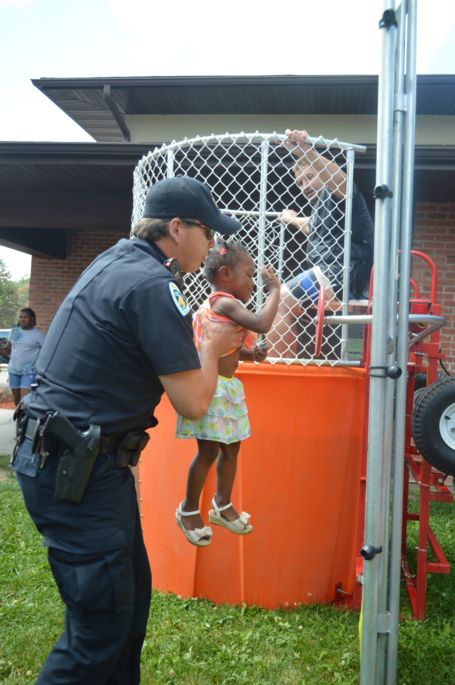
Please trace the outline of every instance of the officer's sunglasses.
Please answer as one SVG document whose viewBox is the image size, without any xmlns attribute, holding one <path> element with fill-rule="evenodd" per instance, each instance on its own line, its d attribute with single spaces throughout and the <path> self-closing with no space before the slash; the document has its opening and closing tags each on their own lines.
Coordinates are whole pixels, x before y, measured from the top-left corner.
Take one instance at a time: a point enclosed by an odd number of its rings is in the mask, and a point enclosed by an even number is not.
<svg viewBox="0 0 455 685">
<path fill-rule="evenodd" d="M 211 229 L 205 225 L 200 222 L 194 220 L 183 218 L 181 218 L 181 221 L 186 224 L 192 226 L 197 226 L 203 228 L 205 232 L 206 237 L 209 242 L 213 240 L 214 238 L 215 232 Z"/>
</svg>

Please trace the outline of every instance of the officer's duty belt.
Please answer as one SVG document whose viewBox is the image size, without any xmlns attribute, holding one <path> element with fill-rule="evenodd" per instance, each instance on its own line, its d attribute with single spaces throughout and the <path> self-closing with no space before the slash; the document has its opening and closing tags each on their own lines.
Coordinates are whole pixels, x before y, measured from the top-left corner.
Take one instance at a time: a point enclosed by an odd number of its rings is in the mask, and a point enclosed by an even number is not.
<svg viewBox="0 0 455 685">
<path fill-rule="evenodd" d="M 100 438 L 98 455 L 116 454 L 118 449 L 128 432 L 126 431 L 112 434 L 101 434 Z M 23 420 L 25 425 L 23 429 L 23 439 L 27 438 L 34 441 L 41 425 L 43 425 L 45 420 L 41 419 L 34 419 L 30 417 L 26 417 Z M 117 466 L 124 467 L 129 465 L 128 455 L 123 455 L 118 460 Z"/>
<path fill-rule="evenodd" d="M 124 438 L 127 434 L 127 432 L 120 432 L 122 433 L 108 434 L 101 434 L 100 438 L 99 451 L 100 454 L 111 454 L 116 453 L 117 449 Z"/>
</svg>

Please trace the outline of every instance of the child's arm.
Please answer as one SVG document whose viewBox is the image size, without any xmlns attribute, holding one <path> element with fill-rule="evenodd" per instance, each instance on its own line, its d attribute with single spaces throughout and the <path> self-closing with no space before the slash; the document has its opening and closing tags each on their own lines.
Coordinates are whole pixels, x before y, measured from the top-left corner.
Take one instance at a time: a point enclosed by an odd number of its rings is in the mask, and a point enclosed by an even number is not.
<svg viewBox="0 0 455 685">
<path fill-rule="evenodd" d="M 217 314 L 227 317 L 237 324 L 247 329 L 257 333 L 267 333 L 271 328 L 277 312 L 280 296 L 280 283 L 273 269 L 269 267 L 263 267 L 261 273 L 264 283 L 266 289 L 269 293 L 266 302 L 260 311 L 256 313 L 248 310 L 238 301 L 233 299 L 220 297 L 213 305 L 213 311 Z"/>
</svg>

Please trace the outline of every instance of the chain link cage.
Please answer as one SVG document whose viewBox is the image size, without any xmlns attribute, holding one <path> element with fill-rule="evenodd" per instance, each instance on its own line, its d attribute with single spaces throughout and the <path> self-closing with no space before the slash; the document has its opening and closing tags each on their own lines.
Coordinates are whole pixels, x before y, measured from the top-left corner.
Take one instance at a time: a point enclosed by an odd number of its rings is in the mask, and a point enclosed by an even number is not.
<svg viewBox="0 0 455 685">
<path fill-rule="evenodd" d="M 311 299 L 296 299 L 295 278 L 315 265 L 309 261 L 307 233 L 300 226 L 314 213 L 314 200 L 303 195 L 300 179 L 299 147 L 291 147 L 285 135 L 274 133 L 268 134 L 256 132 L 198 137 L 164 145 L 150 152 L 140 160 L 134 172 L 132 226 L 141 218 L 147 192 L 150 186 L 163 178 L 188 175 L 207 184 L 219 209 L 242 222 L 242 229 L 231 240 L 241 240 L 257 265 L 256 291 L 247 307 L 253 310 L 261 308 L 266 296 L 262 288 L 260 274 L 262 265 L 271 265 L 277 273 L 283 287 L 279 310 L 273 327 L 267 336 L 268 362 L 343 365 L 359 364 L 362 345 L 362 326 L 349 324 L 323 325 L 320 349 L 316 354 L 315 339 L 317 328 L 317 303 Z M 326 245 L 336 256 L 337 272 L 328 279 L 317 269 L 311 272 L 317 292 L 321 281 L 325 287 L 325 313 L 337 311 L 347 314 L 349 305 L 350 226 L 354 161 L 355 152 L 365 150 L 360 146 L 320 138 L 308 138 L 309 145 L 329 162 L 333 162 L 346 173 L 346 191 L 342 194 L 331 191 L 318 195 L 319 211 L 325 214 Z M 184 276 L 185 295 L 194 312 L 211 290 L 201 270 Z"/>
</svg>

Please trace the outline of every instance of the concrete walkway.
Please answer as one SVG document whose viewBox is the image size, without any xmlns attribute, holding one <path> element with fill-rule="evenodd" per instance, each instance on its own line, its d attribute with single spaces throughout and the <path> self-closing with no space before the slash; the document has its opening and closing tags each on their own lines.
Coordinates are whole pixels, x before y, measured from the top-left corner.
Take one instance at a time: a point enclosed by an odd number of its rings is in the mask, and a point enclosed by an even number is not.
<svg viewBox="0 0 455 685">
<path fill-rule="evenodd" d="M 5 455 L 11 455 L 15 439 L 15 423 L 13 420 L 14 409 L 0 409 L 0 454 Z"/>
</svg>

